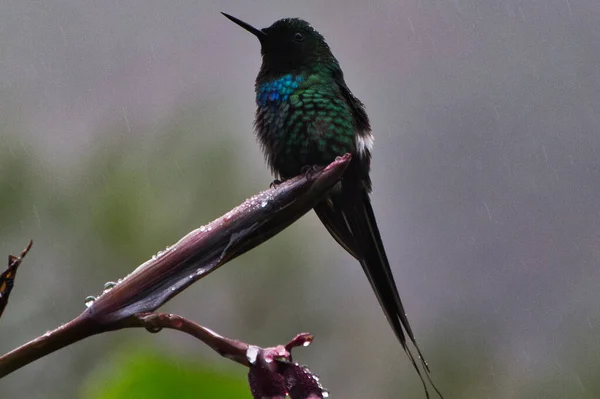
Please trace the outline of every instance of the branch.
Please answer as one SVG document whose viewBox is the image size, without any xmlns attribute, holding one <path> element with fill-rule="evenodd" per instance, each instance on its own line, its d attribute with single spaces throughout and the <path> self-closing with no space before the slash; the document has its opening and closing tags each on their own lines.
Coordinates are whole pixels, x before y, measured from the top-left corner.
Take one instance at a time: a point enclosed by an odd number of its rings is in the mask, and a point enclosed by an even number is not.
<svg viewBox="0 0 600 399">
<path fill-rule="evenodd" d="M 26 247 L 22 252 L 20 256 L 9 255 L 8 260 L 8 266 L 6 270 L 0 274 L 0 317 L 2 316 L 3 312 L 7 305 L 10 294 L 14 286 L 14 282 L 16 278 L 16 273 L 18 268 L 22 262 L 24 258 L 30 250 L 32 246 L 33 242 L 31 240 Z"/>
<path fill-rule="evenodd" d="M 287 227 L 314 207 L 323 197 L 342 177 L 351 157 L 348 153 L 324 168 L 286 181 L 247 200 L 242 204 L 215 221 L 189 233 L 174 245 L 165 249 L 137 268 L 130 274 L 104 291 L 100 296 L 89 303 L 89 307 L 77 317 L 64 325 L 39 337 L 0 357 L 0 378 L 35 360 L 75 342 L 96 334 L 139 325 L 137 314 L 146 314 L 153 311 L 193 283 L 229 261 L 269 239 Z"/>
<path fill-rule="evenodd" d="M 251 390 L 254 398 L 284 399 L 288 394 L 293 399 L 309 399 L 326 398 L 330 395 L 321 385 L 318 378 L 306 367 L 293 362 L 291 352 L 294 347 L 309 346 L 313 339 L 312 335 L 308 333 L 299 334 L 286 344 L 268 348 L 262 348 L 239 341 L 224 337 L 212 331 L 178 315 L 161 313 L 138 314 L 136 318 L 129 318 L 133 326 L 143 326 L 150 332 L 158 332 L 164 328 L 175 329 L 191 335 L 202 341 L 222 356 L 250 368 L 248 377 Z"/>
</svg>

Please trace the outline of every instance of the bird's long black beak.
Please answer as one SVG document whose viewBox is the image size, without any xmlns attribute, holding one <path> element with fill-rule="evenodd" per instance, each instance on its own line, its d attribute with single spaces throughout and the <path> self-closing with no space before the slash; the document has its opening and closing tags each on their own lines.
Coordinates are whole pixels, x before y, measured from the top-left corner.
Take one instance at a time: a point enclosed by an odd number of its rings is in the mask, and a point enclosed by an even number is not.
<svg viewBox="0 0 600 399">
<path fill-rule="evenodd" d="M 223 15 L 230 20 L 243 28 L 253 34 L 262 42 L 267 36 L 267 34 L 261 30 L 256 28 L 251 25 L 232 16 L 228 14 L 222 12 Z"/>
</svg>

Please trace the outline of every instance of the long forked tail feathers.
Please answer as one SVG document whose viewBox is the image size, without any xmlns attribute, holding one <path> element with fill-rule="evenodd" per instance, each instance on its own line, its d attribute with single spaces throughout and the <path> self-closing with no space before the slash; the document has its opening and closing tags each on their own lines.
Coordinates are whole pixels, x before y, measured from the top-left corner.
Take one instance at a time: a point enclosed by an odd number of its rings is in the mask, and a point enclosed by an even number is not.
<svg viewBox="0 0 600 399">
<path fill-rule="evenodd" d="M 440 392 L 431 379 L 429 367 L 420 350 L 400 299 L 384 248 L 367 191 L 363 190 L 348 192 L 342 192 L 316 207 L 315 211 L 333 237 L 351 254 L 358 259 L 394 332 L 421 380 L 428 399 L 429 395 L 426 380 L 430 383 L 437 394 L 443 398 Z M 423 371 L 418 366 L 415 358 L 407 344 L 406 334 L 417 351 Z"/>
<path fill-rule="evenodd" d="M 443 399 L 443 396 L 431 379 L 429 367 L 417 343 L 398 292 L 377 224 L 368 193 L 362 189 L 360 200 L 355 202 L 355 210 L 349 214 L 356 215 L 356 221 L 348 220 L 350 229 L 354 232 L 359 242 L 364 244 L 363 256 L 361 264 L 377 296 L 386 316 L 423 384 L 427 398 L 429 394 L 423 375 L 423 373 L 437 394 Z M 403 328 L 417 352 L 424 373 L 420 370 L 412 353 L 406 342 Z"/>
</svg>

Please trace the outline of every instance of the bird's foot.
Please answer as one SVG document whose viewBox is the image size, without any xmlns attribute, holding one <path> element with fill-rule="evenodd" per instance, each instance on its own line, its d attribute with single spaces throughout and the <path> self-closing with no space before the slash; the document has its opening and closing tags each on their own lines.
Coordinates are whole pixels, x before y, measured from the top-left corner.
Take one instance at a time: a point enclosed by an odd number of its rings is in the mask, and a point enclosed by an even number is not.
<svg viewBox="0 0 600 399">
<path fill-rule="evenodd" d="M 311 177 L 322 169 L 323 168 L 317 165 L 307 165 L 303 167 L 302 166 L 301 172 L 307 179 Z"/>
</svg>

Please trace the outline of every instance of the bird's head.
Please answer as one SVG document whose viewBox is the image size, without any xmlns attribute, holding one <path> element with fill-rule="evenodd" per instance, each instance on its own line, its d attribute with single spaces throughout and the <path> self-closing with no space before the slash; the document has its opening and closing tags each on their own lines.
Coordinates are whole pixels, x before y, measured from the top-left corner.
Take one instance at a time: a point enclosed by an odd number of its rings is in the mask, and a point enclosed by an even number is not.
<svg viewBox="0 0 600 399">
<path fill-rule="evenodd" d="M 230 15 L 223 13 L 223 15 L 235 23 L 256 36 L 260 40 L 263 62 L 260 73 L 272 75 L 291 73 L 300 73 L 317 65 L 338 64 L 323 36 L 304 20 L 296 18 L 289 18 L 278 20 L 267 28 L 259 29 Z"/>
</svg>

